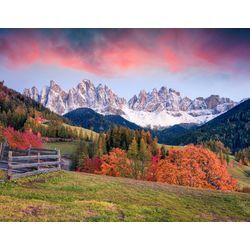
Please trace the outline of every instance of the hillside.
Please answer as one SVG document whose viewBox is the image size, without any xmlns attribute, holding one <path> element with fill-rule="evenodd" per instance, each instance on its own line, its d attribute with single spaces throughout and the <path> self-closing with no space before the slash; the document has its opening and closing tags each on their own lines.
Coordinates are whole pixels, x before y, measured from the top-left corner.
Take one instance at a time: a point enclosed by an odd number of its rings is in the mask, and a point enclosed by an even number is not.
<svg viewBox="0 0 250 250">
<path fill-rule="evenodd" d="M 164 142 L 166 143 L 178 145 L 182 144 L 195 143 L 211 139 L 218 139 L 223 142 L 225 146 L 229 147 L 233 151 L 237 151 L 240 149 L 250 146 L 250 98 L 225 113 L 219 116 L 205 124 L 193 130 L 187 132 L 178 136 L 170 137 Z"/>
<path fill-rule="evenodd" d="M 64 117 L 65 117 L 71 121 L 74 125 L 93 130 L 97 132 L 103 131 L 107 131 L 108 129 L 114 125 L 119 125 L 124 126 L 131 129 L 140 129 L 141 127 L 131 122 L 130 122 L 118 115 L 107 115 L 105 116 L 100 114 L 89 108 L 79 108 L 77 109 L 72 111 L 64 115 Z"/>
<path fill-rule="evenodd" d="M 68 120 L 52 112 L 39 103 L 28 97 L 21 94 L 14 90 L 4 86 L 4 82 L 0 82 L 0 122 L 5 126 L 10 126 L 16 129 L 22 129 L 28 117 L 34 117 L 36 113 L 40 113 L 45 118 L 51 120 L 63 122 L 67 122 Z"/>
<path fill-rule="evenodd" d="M 171 140 L 174 140 L 176 136 L 178 136 L 182 135 L 191 130 L 196 128 L 199 125 L 191 123 L 189 124 L 183 123 L 185 124 L 179 124 L 166 128 L 162 130 L 152 130 L 152 134 L 158 137 L 159 143 L 166 143 L 170 144 L 172 143 Z"/>
<path fill-rule="evenodd" d="M 234 193 L 204 190 L 150 182 L 139 181 L 123 178 L 93 175 L 70 172 L 57 172 L 18 180 L 14 182 L 4 183 L 0 184 L 0 221 L 250 221 L 250 195 L 242 193 Z"/>
</svg>

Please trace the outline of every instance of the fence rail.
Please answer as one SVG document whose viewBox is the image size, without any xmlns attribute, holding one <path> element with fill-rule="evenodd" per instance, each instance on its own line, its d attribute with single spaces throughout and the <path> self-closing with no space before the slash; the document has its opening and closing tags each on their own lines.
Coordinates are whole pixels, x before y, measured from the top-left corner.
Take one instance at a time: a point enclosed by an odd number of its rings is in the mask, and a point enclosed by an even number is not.
<svg viewBox="0 0 250 250">
<path fill-rule="evenodd" d="M 7 178 L 10 179 L 16 179 L 16 178 L 28 176 L 39 173 L 55 171 L 61 169 L 61 165 L 62 163 L 60 150 L 55 150 L 35 148 L 30 148 L 27 150 L 11 150 L 5 146 L 5 152 L 1 152 L 0 166 L 7 171 Z"/>
</svg>

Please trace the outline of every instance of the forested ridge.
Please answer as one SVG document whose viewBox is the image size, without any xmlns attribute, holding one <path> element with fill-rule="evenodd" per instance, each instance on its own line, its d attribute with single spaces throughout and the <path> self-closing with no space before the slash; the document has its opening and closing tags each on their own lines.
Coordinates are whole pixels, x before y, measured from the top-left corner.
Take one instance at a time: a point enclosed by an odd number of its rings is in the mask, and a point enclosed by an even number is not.
<svg viewBox="0 0 250 250">
<path fill-rule="evenodd" d="M 4 86 L 4 82 L 0 82 L 0 120 L 3 126 L 8 127 L 12 127 L 15 129 L 22 129 L 25 123 L 29 117 L 35 118 L 37 115 L 41 116 L 45 119 L 57 121 L 62 122 L 67 122 L 67 120 L 52 112 L 39 103 L 35 101 L 30 98 L 23 95 L 14 90 Z"/>
<path fill-rule="evenodd" d="M 170 144 L 179 145 L 183 145 L 191 143 L 200 143 L 211 139 L 215 140 L 219 140 L 224 143 L 225 146 L 230 148 L 234 152 L 239 150 L 250 146 L 250 98 L 225 113 L 219 116 L 205 124 L 195 129 L 192 129 L 184 133 L 167 138 Z"/>
</svg>

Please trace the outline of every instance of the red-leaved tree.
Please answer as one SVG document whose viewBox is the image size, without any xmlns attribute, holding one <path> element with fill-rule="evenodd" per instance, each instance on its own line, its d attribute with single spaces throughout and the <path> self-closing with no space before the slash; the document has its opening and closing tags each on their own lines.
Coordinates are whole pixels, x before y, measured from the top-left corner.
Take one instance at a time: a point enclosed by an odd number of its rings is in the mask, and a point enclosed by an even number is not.
<svg viewBox="0 0 250 250">
<path fill-rule="evenodd" d="M 27 149 L 31 146 L 32 147 L 42 147 L 42 140 L 40 135 L 37 135 L 33 133 L 30 131 L 21 132 L 17 131 L 10 127 L 9 127 L 4 130 L 4 135 L 10 147 L 14 149 L 19 149 L 23 150 Z"/>
<path fill-rule="evenodd" d="M 146 180 L 151 181 L 157 181 L 157 175 L 159 162 L 161 158 L 161 157 L 159 154 L 155 156 L 152 156 L 150 164 L 147 170 L 146 179 Z"/>
<path fill-rule="evenodd" d="M 88 158 L 84 159 L 82 166 L 77 167 L 76 171 L 80 172 L 95 173 L 100 171 L 101 169 L 101 165 L 102 163 L 100 158 L 96 156 L 92 158 Z"/>
</svg>

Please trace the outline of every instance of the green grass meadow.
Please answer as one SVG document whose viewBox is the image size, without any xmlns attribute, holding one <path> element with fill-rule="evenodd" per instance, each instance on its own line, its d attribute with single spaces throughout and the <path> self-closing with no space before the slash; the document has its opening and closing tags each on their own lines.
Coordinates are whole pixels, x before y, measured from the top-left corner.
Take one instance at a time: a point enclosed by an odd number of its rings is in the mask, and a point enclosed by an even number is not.
<svg viewBox="0 0 250 250">
<path fill-rule="evenodd" d="M 80 173 L 60 171 L 53 173 L 39 175 L 4 183 L 0 183 L 0 221 L 250 221 L 250 194 L 231 192 L 211 191 L 165 184 L 132 180 L 132 179 L 93 175 Z"/>
</svg>

